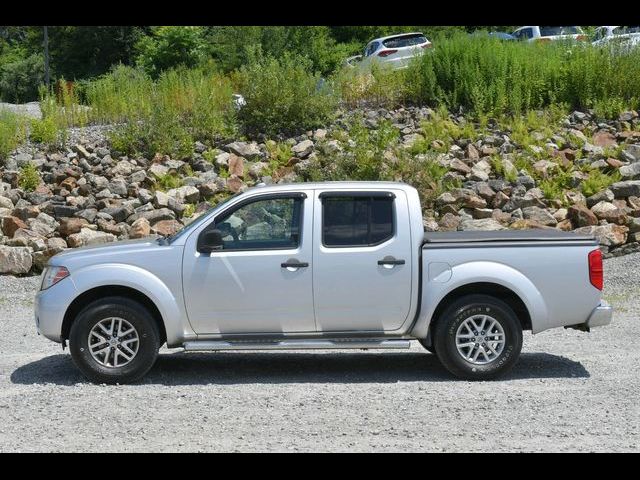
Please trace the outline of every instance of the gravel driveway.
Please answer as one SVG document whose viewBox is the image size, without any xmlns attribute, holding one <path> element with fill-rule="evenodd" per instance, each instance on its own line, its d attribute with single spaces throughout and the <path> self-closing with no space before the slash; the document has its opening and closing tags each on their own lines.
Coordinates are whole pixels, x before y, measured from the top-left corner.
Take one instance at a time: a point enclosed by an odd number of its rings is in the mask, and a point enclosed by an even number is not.
<svg viewBox="0 0 640 480">
<path fill-rule="evenodd" d="M 95 386 L 84 381 L 60 346 L 36 335 L 32 317 L 32 299 L 39 279 L 0 276 L 0 451 L 296 451 L 320 450 L 337 451 L 638 451 L 640 443 L 640 357 L 637 353 L 637 340 L 640 336 L 640 253 L 605 261 L 606 298 L 618 308 L 612 325 L 587 333 L 559 329 L 534 336 L 527 332 L 522 357 L 508 377 L 499 381 L 473 383 L 453 380 L 433 357 L 416 344 L 406 352 L 250 353 L 190 354 L 165 352 L 141 384 L 125 386 Z"/>
</svg>

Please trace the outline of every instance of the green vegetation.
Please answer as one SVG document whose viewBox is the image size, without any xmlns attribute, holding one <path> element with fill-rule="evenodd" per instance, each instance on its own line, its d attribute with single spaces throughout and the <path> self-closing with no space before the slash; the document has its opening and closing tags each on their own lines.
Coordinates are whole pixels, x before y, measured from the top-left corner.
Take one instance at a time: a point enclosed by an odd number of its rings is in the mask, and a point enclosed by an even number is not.
<svg viewBox="0 0 640 480">
<path fill-rule="evenodd" d="M 588 197 L 608 188 L 612 184 L 621 180 L 621 177 L 618 170 L 611 174 L 604 173 L 599 170 L 593 169 L 589 174 L 588 178 L 581 183 L 581 188 L 584 195 Z"/>
<path fill-rule="evenodd" d="M 18 180 L 18 184 L 20 188 L 27 192 L 30 192 L 35 190 L 41 182 L 41 179 L 37 169 L 33 163 L 29 162 L 22 167 L 19 173 Z"/>
<path fill-rule="evenodd" d="M 42 120 L 32 119 L 30 123 L 30 129 L 29 136 L 32 141 L 47 144 L 53 144 L 57 142 L 59 132 L 55 122 L 51 117 L 47 117 Z"/>
<path fill-rule="evenodd" d="M 24 118 L 8 111 L 2 110 L 4 111 L 0 111 L 0 161 L 4 161 L 9 154 L 18 146 L 23 142 L 26 137 L 26 123 Z"/>
<path fill-rule="evenodd" d="M 156 190 L 162 191 L 166 191 L 183 186 L 183 181 L 180 175 L 172 173 L 161 176 L 158 178 L 155 187 Z"/>
<path fill-rule="evenodd" d="M 268 135 L 287 134 L 324 125 L 329 121 L 337 106 L 337 99 L 331 87 L 322 80 L 319 74 L 313 74 L 311 62 L 304 57 L 286 54 L 280 58 L 260 58 L 240 68 L 236 79 L 247 104 L 239 111 L 239 118 L 245 130 L 251 133 L 264 133 Z"/>
</svg>

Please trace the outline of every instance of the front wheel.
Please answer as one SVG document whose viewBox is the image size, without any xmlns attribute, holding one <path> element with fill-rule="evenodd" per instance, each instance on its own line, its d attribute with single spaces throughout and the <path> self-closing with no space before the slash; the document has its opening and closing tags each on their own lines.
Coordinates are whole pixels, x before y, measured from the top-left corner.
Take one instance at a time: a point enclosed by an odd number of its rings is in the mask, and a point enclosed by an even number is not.
<svg viewBox="0 0 640 480">
<path fill-rule="evenodd" d="M 71 355 L 75 364 L 88 379 L 95 383 L 122 384 L 136 381 L 149 371 L 155 362 L 160 344 L 160 338 L 157 325 L 150 313 L 140 304 L 127 298 L 119 297 L 108 297 L 89 304 L 77 317 L 72 325 L 69 338 Z"/>
<path fill-rule="evenodd" d="M 461 378 L 469 380 L 485 380 L 494 378 L 510 370 L 516 362 L 520 354 L 522 346 L 522 327 L 515 313 L 505 302 L 487 295 L 469 295 L 459 299 L 449 306 L 436 321 L 434 333 L 434 344 L 438 357 L 447 370 Z"/>
</svg>

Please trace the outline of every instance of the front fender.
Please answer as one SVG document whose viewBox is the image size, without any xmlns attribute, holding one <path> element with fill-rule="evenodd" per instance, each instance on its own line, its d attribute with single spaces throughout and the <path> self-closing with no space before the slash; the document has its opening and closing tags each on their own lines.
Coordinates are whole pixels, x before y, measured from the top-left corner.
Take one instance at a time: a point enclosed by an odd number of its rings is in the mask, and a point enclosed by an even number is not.
<svg viewBox="0 0 640 480">
<path fill-rule="evenodd" d="M 440 266 L 437 270 L 438 274 L 433 278 L 429 278 L 429 264 L 425 264 L 423 280 L 421 304 L 422 310 L 411 332 L 415 338 L 426 338 L 433 315 L 440 302 L 451 292 L 460 287 L 475 283 L 492 283 L 500 285 L 513 291 L 523 302 L 527 308 L 531 318 L 532 332 L 536 333 L 543 330 L 548 318 L 548 310 L 542 295 L 536 287 L 525 275 L 513 268 L 501 263 L 484 261 L 475 261 L 457 265 L 444 270 Z"/>
<path fill-rule="evenodd" d="M 177 298 L 161 279 L 146 270 L 135 266 L 124 264 L 108 263 L 84 267 L 72 272 L 72 278 L 79 295 L 94 288 L 106 286 L 120 286 L 132 288 L 146 295 L 157 307 L 162 317 L 167 335 L 167 346 L 181 345 L 185 338 L 194 335 L 185 313 L 182 300 Z"/>
</svg>

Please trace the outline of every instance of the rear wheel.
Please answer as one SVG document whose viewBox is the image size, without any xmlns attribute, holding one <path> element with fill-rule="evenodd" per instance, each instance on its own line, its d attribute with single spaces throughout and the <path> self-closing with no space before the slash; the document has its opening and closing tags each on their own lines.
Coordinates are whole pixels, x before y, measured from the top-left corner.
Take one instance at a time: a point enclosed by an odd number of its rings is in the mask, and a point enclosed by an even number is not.
<svg viewBox="0 0 640 480">
<path fill-rule="evenodd" d="M 70 333 L 70 350 L 74 363 L 88 379 L 95 383 L 122 384 L 136 381 L 146 374 L 155 362 L 160 344 L 159 334 L 157 325 L 150 313 L 141 305 L 125 297 L 108 297 L 92 303 L 82 310 L 72 325 Z"/>
<path fill-rule="evenodd" d="M 469 380 L 484 380 L 494 378 L 510 370 L 516 362 L 520 354 L 522 346 L 522 327 L 516 315 L 508 305 L 499 299 L 486 295 L 469 295 L 459 299 L 449 306 L 436 321 L 434 332 L 434 346 L 440 360 L 449 371 L 458 377 Z"/>
</svg>

